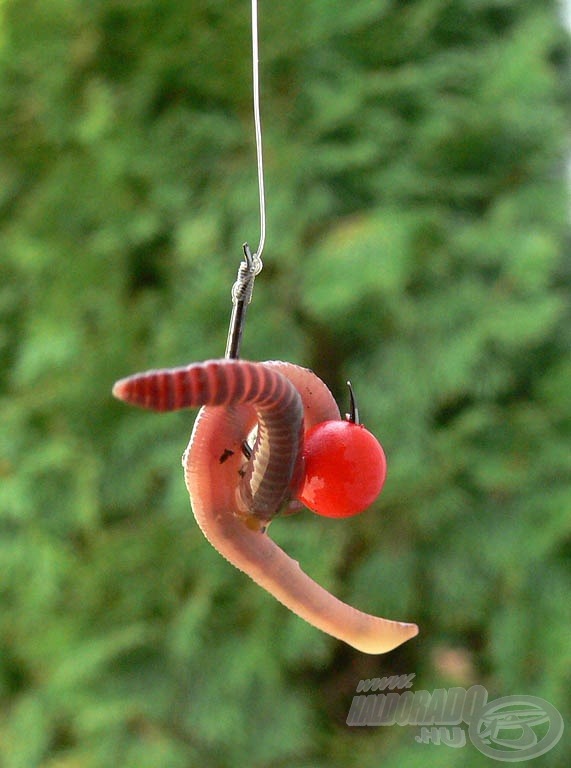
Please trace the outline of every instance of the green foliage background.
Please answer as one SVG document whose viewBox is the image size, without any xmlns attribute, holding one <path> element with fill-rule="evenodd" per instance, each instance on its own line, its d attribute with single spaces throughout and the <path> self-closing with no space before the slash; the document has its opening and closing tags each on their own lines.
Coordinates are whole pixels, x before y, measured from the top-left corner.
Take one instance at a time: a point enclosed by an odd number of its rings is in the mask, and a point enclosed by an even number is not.
<svg viewBox="0 0 571 768">
<path fill-rule="evenodd" d="M 189 766 L 481 766 L 491 762 L 469 744 L 460 750 L 415 744 L 413 727 L 350 729 L 344 721 L 360 678 L 415 672 L 415 689 L 483 683 L 492 698 L 518 693 L 542 696 L 567 715 L 570 665 L 569 534 L 571 523 L 571 334 L 568 206 L 564 168 L 569 110 L 568 43 L 553 0 L 292 0 L 261 4 L 262 87 L 269 218 L 265 268 L 257 283 L 242 352 L 249 359 L 278 358 L 312 366 L 344 402 L 343 381 L 352 377 L 367 425 L 380 436 L 389 457 L 389 480 L 375 508 L 353 520 L 331 521 L 305 514 L 274 523 L 275 536 L 318 580 L 363 609 L 420 623 L 420 637 L 387 656 L 366 657 L 306 626 L 223 561 L 203 539 L 191 514 L 179 464 L 194 414 L 151 415 L 112 401 L 112 381 L 128 373 L 223 355 L 230 293 L 244 239 L 257 244 L 258 212 L 252 133 L 248 1 L 244 0 L 5 0 L 0 6 L 0 764 L 6 768 L 185 768 Z M 537 765 L 565 765 L 563 741 Z"/>
</svg>

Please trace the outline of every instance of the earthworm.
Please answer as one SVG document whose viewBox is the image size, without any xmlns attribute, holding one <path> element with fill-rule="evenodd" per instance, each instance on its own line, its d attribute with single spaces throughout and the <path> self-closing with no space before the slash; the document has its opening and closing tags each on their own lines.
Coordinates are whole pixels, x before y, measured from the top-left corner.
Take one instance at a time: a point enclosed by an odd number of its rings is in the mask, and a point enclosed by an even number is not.
<svg viewBox="0 0 571 768">
<path fill-rule="evenodd" d="M 388 620 L 364 613 L 339 600 L 311 579 L 267 534 L 267 525 L 290 499 L 303 472 L 302 459 L 303 433 L 315 424 L 340 417 L 338 408 L 328 388 L 312 371 L 284 362 L 255 363 L 242 360 L 222 359 L 193 364 L 186 367 L 146 372 L 117 381 L 113 390 L 114 396 L 131 403 L 155 410 L 166 411 L 201 405 L 183 461 L 185 479 L 195 517 L 204 535 L 218 552 L 296 614 L 312 625 L 363 652 L 375 654 L 389 651 L 419 633 L 416 625 Z M 246 459 L 243 450 L 244 442 L 257 425 L 257 432 L 251 456 Z"/>
</svg>

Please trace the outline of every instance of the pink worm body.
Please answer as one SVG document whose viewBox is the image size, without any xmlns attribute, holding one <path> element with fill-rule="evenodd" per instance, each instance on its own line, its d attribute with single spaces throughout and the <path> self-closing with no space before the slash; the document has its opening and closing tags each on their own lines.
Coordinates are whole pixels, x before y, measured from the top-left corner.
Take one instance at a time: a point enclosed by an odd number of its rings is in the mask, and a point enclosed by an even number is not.
<svg viewBox="0 0 571 768">
<path fill-rule="evenodd" d="M 339 418 L 339 410 L 330 392 L 323 382 L 309 370 L 284 362 L 251 363 L 246 361 L 223 359 L 194 364 L 187 367 L 139 374 L 117 382 L 113 391 L 116 397 L 138 405 L 162 411 L 202 405 L 183 459 L 185 479 L 195 517 L 205 537 L 230 562 L 308 623 L 364 652 L 375 654 L 389 651 L 417 634 L 419 628 L 414 624 L 392 621 L 364 613 L 339 600 L 311 579 L 265 532 L 266 526 L 290 497 L 299 479 L 304 431 L 321 422 Z M 241 446 L 257 423 L 257 434 L 251 458 L 245 463 Z"/>
</svg>

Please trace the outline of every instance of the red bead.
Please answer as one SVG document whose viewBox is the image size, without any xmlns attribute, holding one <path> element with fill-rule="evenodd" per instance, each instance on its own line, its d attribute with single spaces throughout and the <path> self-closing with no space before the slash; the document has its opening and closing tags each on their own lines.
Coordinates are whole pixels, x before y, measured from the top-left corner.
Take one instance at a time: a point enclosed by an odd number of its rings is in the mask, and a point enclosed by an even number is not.
<svg viewBox="0 0 571 768">
<path fill-rule="evenodd" d="M 306 506 L 316 513 L 328 517 L 346 517 L 360 513 L 376 499 L 382 488 L 386 477 L 386 459 L 382 447 L 373 435 L 362 425 L 340 420 L 324 422 L 313 427 L 305 434 L 303 451 L 304 465 L 304 476 L 296 497 Z"/>
</svg>

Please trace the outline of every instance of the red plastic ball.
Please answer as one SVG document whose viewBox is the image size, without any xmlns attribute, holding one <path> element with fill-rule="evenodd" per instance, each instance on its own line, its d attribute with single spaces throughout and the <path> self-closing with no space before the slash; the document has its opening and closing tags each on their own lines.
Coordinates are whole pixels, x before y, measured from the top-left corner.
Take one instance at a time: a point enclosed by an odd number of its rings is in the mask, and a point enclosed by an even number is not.
<svg viewBox="0 0 571 768">
<path fill-rule="evenodd" d="M 340 420 L 320 423 L 309 430 L 305 435 L 303 452 L 304 466 L 304 475 L 296 497 L 313 512 L 326 517 L 347 517 L 360 513 L 376 499 L 382 488 L 386 477 L 386 459 L 383 449 L 375 437 L 362 425 Z"/>
</svg>

